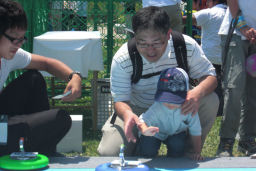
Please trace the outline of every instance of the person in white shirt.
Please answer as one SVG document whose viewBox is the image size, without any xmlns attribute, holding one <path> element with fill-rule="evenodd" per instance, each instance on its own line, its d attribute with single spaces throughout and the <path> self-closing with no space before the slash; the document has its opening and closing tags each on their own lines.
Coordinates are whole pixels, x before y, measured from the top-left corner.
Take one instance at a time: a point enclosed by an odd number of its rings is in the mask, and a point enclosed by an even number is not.
<svg viewBox="0 0 256 171">
<path fill-rule="evenodd" d="M 226 0 L 207 0 L 207 5 L 208 8 L 200 10 L 199 11 L 192 14 L 193 16 L 193 23 L 197 25 L 197 26 L 201 26 L 202 32 L 201 45 L 204 52 L 207 58 L 215 65 L 220 65 L 222 64 L 221 55 L 220 37 L 218 36 L 218 32 L 221 24 L 225 15 L 226 10 L 227 8 L 226 4 Z"/>
<path fill-rule="evenodd" d="M 66 111 L 58 109 L 50 109 L 47 93 L 45 80 L 38 70 L 46 71 L 68 82 L 64 92 L 71 90 L 71 94 L 61 99 L 64 101 L 72 101 L 81 96 L 81 78 L 77 72 L 73 72 L 67 65 L 57 60 L 30 53 L 20 48 L 27 40 L 25 36 L 27 28 L 27 20 L 25 12 L 21 5 L 18 2 L 10 0 L 0 0 L 0 116 L 8 115 L 7 141 L 2 143 L 0 146 L 0 155 L 10 154 L 10 153 L 19 151 L 19 140 L 22 136 L 24 139 L 24 145 L 25 151 L 35 151 L 50 156 L 54 156 L 56 153 L 56 146 L 58 143 L 65 135 L 71 127 L 71 119 L 69 115 Z M 17 69 L 27 69 L 24 73 L 5 87 L 4 86 L 10 72 Z M 2 136 L 4 130 L 0 130 Z"/>
<path fill-rule="evenodd" d="M 223 79 L 224 103 L 223 115 L 224 115 L 221 125 L 220 132 L 220 141 L 217 153 L 218 156 L 232 156 L 233 147 L 237 133 L 239 134 L 238 150 L 248 155 L 256 153 L 256 144 L 255 140 L 256 134 L 256 126 L 255 128 L 256 117 L 255 113 L 256 109 L 256 93 L 255 89 L 256 85 L 256 79 L 247 73 L 245 67 L 245 60 L 251 55 L 256 53 L 256 14 L 255 12 L 256 0 L 227 0 L 229 8 L 227 11 L 219 31 L 219 35 L 221 35 L 222 50 L 223 54 L 222 58 L 223 62 Z M 235 19 L 237 15 L 238 20 L 237 24 L 234 28 L 234 33 L 228 34 L 232 18 Z M 230 41 L 227 41 L 229 36 L 232 36 Z M 241 13 L 237 12 L 241 10 Z"/>
<path fill-rule="evenodd" d="M 181 0 L 142 0 L 142 7 L 155 6 L 160 7 L 166 11 L 170 19 L 170 25 L 172 29 L 181 32 L 183 32 L 183 26 L 184 28 L 182 21 L 182 13 L 181 4 Z"/>
<path fill-rule="evenodd" d="M 168 14 L 161 8 L 153 6 L 140 9 L 133 17 L 132 22 L 133 30 L 135 34 L 136 47 L 142 58 L 143 66 L 142 75 L 152 75 L 148 78 L 142 78 L 136 83 L 131 83 L 131 78 L 133 71 L 133 67 L 128 50 L 127 43 L 123 44 L 113 57 L 111 68 L 111 91 L 114 101 L 114 106 L 117 117 L 113 125 L 110 123 L 111 117 L 107 120 L 102 129 L 103 135 L 97 150 L 101 156 L 117 156 L 119 153 L 120 144 L 126 144 L 125 155 L 135 155 L 136 140 L 137 130 L 132 131 L 134 127 L 139 121 L 138 116 L 149 108 L 153 104 L 159 78 L 159 73 L 165 69 L 178 66 L 174 50 Z M 186 44 L 187 54 L 187 60 L 189 71 L 189 76 L 200 81 L 199 85 L 188 91 L 186 99 L 181 108 L 183 114 L 193 113 L 194 114 L 198 112 L 202 128 L 202 145 L 215 120 L 219 103 L 217 95 L 213 92 L 217 85 L 216 75 L 215 70 L 211 63 L 205 56 L 200 46 L 189 36 L 183 35 Z"/>
</svg>

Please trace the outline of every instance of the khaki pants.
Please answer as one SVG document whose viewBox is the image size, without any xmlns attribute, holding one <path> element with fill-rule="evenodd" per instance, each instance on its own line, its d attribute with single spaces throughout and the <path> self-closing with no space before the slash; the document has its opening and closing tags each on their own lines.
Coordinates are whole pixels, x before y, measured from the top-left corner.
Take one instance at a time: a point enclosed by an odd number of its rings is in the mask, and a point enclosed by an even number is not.
<svg viewBox="0 0 256 171">
<path fill-rule="evenodd" d="M 97 150 L 98 150 L 98 153 L 102 156 L 118 156 L 121 144 L 125 144 L 126 148 L 125 149 L 125 155 L 128 156 L 132 156 L 135 154 L 135 150 L 136 144 L 134 143 L 128 143 L 124 134 L 123 128 L 124 124 L 122 120 L 118 117 L 117 117 L 114 125 L 110 124 L 110 122 L 111 116 L 106 122 L 102 129 L 103 136 Z M 201 99 L 199 110 L 199 113 L 200 121 L 202 129 L 202 144 L 204 143 L 205 139 L 213 124 L 215 120 L 219 104 L 218 96 L 214 93 L 212 93 Z M 134 106 L 131 105 L 131 109 L 132 108 L 134 113 L 139 114 L 140 114 L 146 111 L 147 109 Z M 138 135 L 138 131 L 135 127 L 134 130 L 134 135 Z"/>
</svg>

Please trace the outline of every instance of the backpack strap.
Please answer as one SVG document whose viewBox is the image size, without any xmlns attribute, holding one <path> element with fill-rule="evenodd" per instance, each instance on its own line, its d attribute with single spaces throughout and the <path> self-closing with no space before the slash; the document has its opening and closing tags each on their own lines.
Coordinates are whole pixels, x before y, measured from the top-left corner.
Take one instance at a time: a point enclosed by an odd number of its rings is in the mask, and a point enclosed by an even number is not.
<svg viewBox="0 0 256 171">
<path fill-rule="evenodd" d="M 158 75 L 160 75 L 162 71 L 157 72 L 143 75 L 142 74 L 141 78 L 145 79 Z"/>
<path fill-rule="evenodd" d="M 134 37 L 128 41 L 128 50 L 129 54 L 132 64 L 133 68 L 133 72 L 131 77 L 131 81 L 134 85 L 135 84 L 140 80 L 142 74 L 143 66 L 142 58 L 139 53 L 136 47 L 136 42 Z"/>
<path fill-rule="evenodd" d="M 179 67 L 185 70 L 189 77 L 189 82 L 192 86 L 196 86 L 196 80 L 195 80 L 191 78 L 190 79 L 189 72 L 187 58 L 187 51 L 185 42 L 184 37 L 181 33 L 173 30 L 171 33 L 173 42 L 174 49 L 178 66 Z"/>
<path fill-rule="evenodd" d="M 171 33 L 173 42 L 174 49 L 175 53 L 178 66 L 179 67 L 183 69 L 188 73 L 187 56 L 187 51 L 184 38 L 182 34 L 178 32 L 173 30 Z"/>
</svg>

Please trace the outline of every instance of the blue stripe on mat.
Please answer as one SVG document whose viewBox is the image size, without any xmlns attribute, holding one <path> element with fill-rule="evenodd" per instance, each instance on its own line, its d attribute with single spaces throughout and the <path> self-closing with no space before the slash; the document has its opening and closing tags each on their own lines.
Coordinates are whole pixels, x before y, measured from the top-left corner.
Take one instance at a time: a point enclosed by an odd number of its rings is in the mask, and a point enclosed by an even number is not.
<svg viewBox="0 0 256 171">
<path fill-rule="evenodd" d="M 77 168 L 71 169 L 72 168 L 68 169 L 47 169 L 44 171 L 95 171 L 95 169 L 93 168 Z"/>
<path fill-rule="evenodd" d="M 181 169 L 183 168 L 179 169 L 170 169 L 157 168 L 150 170 L 153 171 L 256 171 L 256 168 L 197 168 Z"/>
<path fill-rule="evenodd" d="M 197 168 L 181 169 L 183 168 L 179 169 L 171 169 L 165 168 L 167 169 L 159 168 L 152 168 L 149 170 L 154 171 L 256 171 L 256 168 Z M 71 169 L 73 168 L 65 169 L 54 169 L 48 168 L 50 169 L 46 169 L 46 171 L 95 171 L 95 169 L 93 168 L 77 168 Z"/>
</svg>

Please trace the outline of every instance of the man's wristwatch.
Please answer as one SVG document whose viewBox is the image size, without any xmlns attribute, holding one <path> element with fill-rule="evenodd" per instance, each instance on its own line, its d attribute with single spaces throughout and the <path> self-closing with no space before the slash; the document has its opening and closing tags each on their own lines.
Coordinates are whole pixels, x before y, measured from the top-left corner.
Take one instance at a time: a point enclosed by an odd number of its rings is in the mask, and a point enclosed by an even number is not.
<svg viewBox="0 0 256 171">
<path fill-rule="evenodd" d="M 76 71 L 73 71 L 70 75 L 69 73 L 68 79 L 70 81 L 75 73 L 76 74 L 81 78 L 82 81 L 82 76 L 80 72 Z"/>
</svg>

